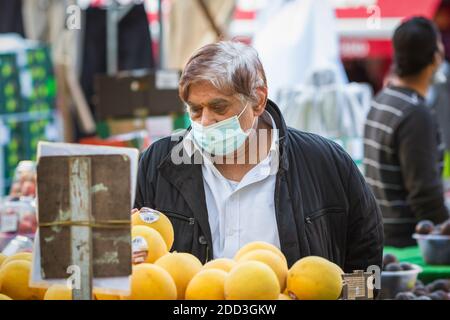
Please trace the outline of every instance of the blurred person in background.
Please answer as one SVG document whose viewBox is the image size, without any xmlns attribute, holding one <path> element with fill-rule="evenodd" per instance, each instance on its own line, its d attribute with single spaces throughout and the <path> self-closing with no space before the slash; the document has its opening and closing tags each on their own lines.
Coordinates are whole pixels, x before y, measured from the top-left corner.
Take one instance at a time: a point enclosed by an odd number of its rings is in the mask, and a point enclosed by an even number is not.
<svg viewBox="0 0 450 320">
<path fill-rule="evenodd" d="M 423 17 L 414 17 L 402 23 L 395 31 L 393 36 L 394 58 L 393 74 L 389 78 L 389 82 L 373 101 L 365 123 L 364 144 L 366 180 L 372 188 L 382 210 L 386 245 L 401 247 L 415 244 L 412 234 L 418 221 L 427 219 L 439 224 L 448 218 L 448 211 L 445 205 L 441 178 L 443 150 L 444 146 L 441 140 L 436 120 L 426 105 L 425 97 L 438 69 L 443 61 L 444 49 L 439 32 L 433 22 Z"/>
<path fill-rule="evenodd" d="M 441 65 L 426 98 L 428 104 L 432 109 L 436 116 L 447 152 L 450 152 L 450 66 L 449 62 L 450 56 L 450 1 L 443 1 L 434 18 L 434 21 L 441 33 L 442 41 L 445 48 L 445 60 Z"/>
<path fill-rule="evenodd" d="M 431 108 L 432 113 L 435 114 L 442 136 L 442 140 L 447 151 L 450 151 L 450 78 L 450 64 L 446 61 L 444 61 L 439 69 L 438 76 L 434 77 L 433 85 L 431 86 L 426 99 L 428 104 Z"/>
</svg>

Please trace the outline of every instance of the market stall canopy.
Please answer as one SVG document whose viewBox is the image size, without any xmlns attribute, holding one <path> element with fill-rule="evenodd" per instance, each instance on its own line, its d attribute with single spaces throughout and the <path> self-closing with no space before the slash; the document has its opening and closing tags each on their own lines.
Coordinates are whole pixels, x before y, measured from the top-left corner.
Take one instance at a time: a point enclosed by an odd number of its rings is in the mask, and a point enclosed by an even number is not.
<svg viewBox="0 0 450 320">
<path fill-rule="evenodd" d="M 363 58 L 390 57 L 392 53 L 391 39 L 393 32 L 403 19 L 417 15 L 433 18 L 441 0 L 360 0 L 352 1 L 337 0 L 333 1 L 336 13 L 338 32 L 340 36 L 341 50 L 341 58 Z"/>
</svg>

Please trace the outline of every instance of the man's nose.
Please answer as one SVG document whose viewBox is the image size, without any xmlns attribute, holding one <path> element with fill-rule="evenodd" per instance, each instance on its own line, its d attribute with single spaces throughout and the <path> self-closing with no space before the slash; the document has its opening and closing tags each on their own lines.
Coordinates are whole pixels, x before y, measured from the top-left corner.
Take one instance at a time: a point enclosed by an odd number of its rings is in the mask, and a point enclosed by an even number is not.
<svg viewBox="0 0 450 320">
<path fill-rule="evenodd" d="M 200 122 L 202 126 L 208 126 L 217 122 L 216 121 L 214 114 L 206 108 L 205 107 L 202 111 L 202 115 L 201 120 Z"/>
</svg>

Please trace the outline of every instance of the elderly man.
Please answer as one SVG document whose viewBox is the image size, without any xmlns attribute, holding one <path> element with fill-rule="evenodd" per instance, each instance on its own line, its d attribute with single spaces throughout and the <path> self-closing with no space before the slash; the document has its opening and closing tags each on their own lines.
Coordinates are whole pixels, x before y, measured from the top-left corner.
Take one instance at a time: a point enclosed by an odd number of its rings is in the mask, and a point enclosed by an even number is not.
<svg viewBox="0 0 450 320">
<path fill-rule="evenodd" d="M 170 218 L 175 230 L 173 250 L 192 253 L 204 262 L 214 258 L 233 257 L 240 247 L 252 241 L 264 241 L 279 247 L 285 255 L 290 265 L 302 257 L 310 255 L 322 256 L 338 264 L 346 271 L 366 268 L 370 265 L 381 265 L 383 233 L 380 212 L 372 193 L 352 160 L 338 145 L 316 135 L 297 131 L 287 127 L 277 106 L 267 98 L 267 84 L 263 68 L 255 50 L 239 42 L 220 42 L 202 47 L 188 60 L 180 80 L 179 89 L 180 97 L 188 107 L 192 125 L 186 133 L 158 140 L 140 158 L 136 203 L 136 208 L 149 207 L 162 211 Z"/>
</svg>

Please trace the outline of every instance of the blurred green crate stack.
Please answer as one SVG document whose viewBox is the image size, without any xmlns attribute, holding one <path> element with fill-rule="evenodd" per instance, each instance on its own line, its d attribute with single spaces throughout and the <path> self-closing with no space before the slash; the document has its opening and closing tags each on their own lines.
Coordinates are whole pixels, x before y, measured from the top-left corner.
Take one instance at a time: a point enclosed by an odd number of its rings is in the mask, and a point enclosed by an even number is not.
<svg viewBox="0 0 450 320">
<path fill-rule="evenodd" d="M 23 135 L 26 141 L 24 153 L 27 159 L 32 160 L 36 160 L 36 155 L 38 142 L 42 140 L 47 140 L 46 133 L 46 128 L 50 121 L 48 120 L 37 120 L 39 121 L 28 122 L 23 124 L 23 129 L 26 134 Z"/>
<path fill-rule="evenodd" d="M 20 160 L 24 160 L 24 144 L 22 132 L 23 128 L 23 123 L 19 122 L 15 120 L 7 120 L 9 119 L 3 121 L 3 125 L 8 129 L 10 139 L 8 144 L 3 147 L 4 159 L 4 166 L 5 166 L 3 175 L 5 179 L 5 186 L 9 187 L 12 181 L 15 169 L 17 165 Z"/>
<path fill-rule="evenodd" d="M 23 109 L 19 76 L 20 71 L 17 64 L 17 59 L 15 54 L 0 54 L 0 116 L 8 116 L 23 111 Z M 23 158 L 24 154 L 23 143 L 22 138 L 23 124 L 12 118 L 0 118 L 2 127 L 4 127 L 5 132 L 1 132 L 8 137 L 0 137 L 2 141 L 5 140 L 6 144 L 0 146 L 2 150 L 0 154 L 3 158 L 1 162 L 3 164 L 0 170 L 0 179 L 4 180 L 3 185 L 7 187 L 10 185 L 17 163 Z M 0 195 L 5 191 L 0 190 Z"/>
<path fill-rule="evenodd" d="M 19 78 L 19 71 L 17 66 L 16 57 L 14 54 L 0 54 L 0 114 L 14 113 L 22 111 L 21 102 L 21 96 Z"/>
<path fill-rule="evenodd" d="M 27 50 L 27 69 L 30 73 L 33 91 L 30 96 L 23 99 L 23 104 L 29 113 L 49 114 L 54 111 L 55 107 L 56 87 L 56 82 L 53 70 L 49 48 L 45 46 L 40 47 Z M 26 142 L 25 151 L 26 158 L 34 161 L 36 157 L 37 145 L 38 141 L 42 140 L 46 140 L 46 127 L 50 122 L 48 119 L 41 120 L 24 123 L 24 137 Z"/>
<path fill-rule="evenodd" d="M 46 46 L 38 46 L 26 50 L 26 62 L 25 66 L 19 66 L 16 53 L 0 54 L 0 118 L 9 138 L 4 146 L 0 145 L 3 165 L 0 169 L 0 179 L 4 180 L 2 185 L 6 187 L 6 190 L 0 190 L 0 196 L 8 191 L 16 166 L 20 160 L 36 160 L 37 145 L 39 140 L 47 140 L 46 133 L 47 126 L 53 121 L 56 99 L 56 83 L 51 58 L 50 48 Z M 31 80 L 31 92 L 24 96 L 20 85 L 24 78 Z M 39 120 L 30 120 L 35 117 Z"/>
</svg>

